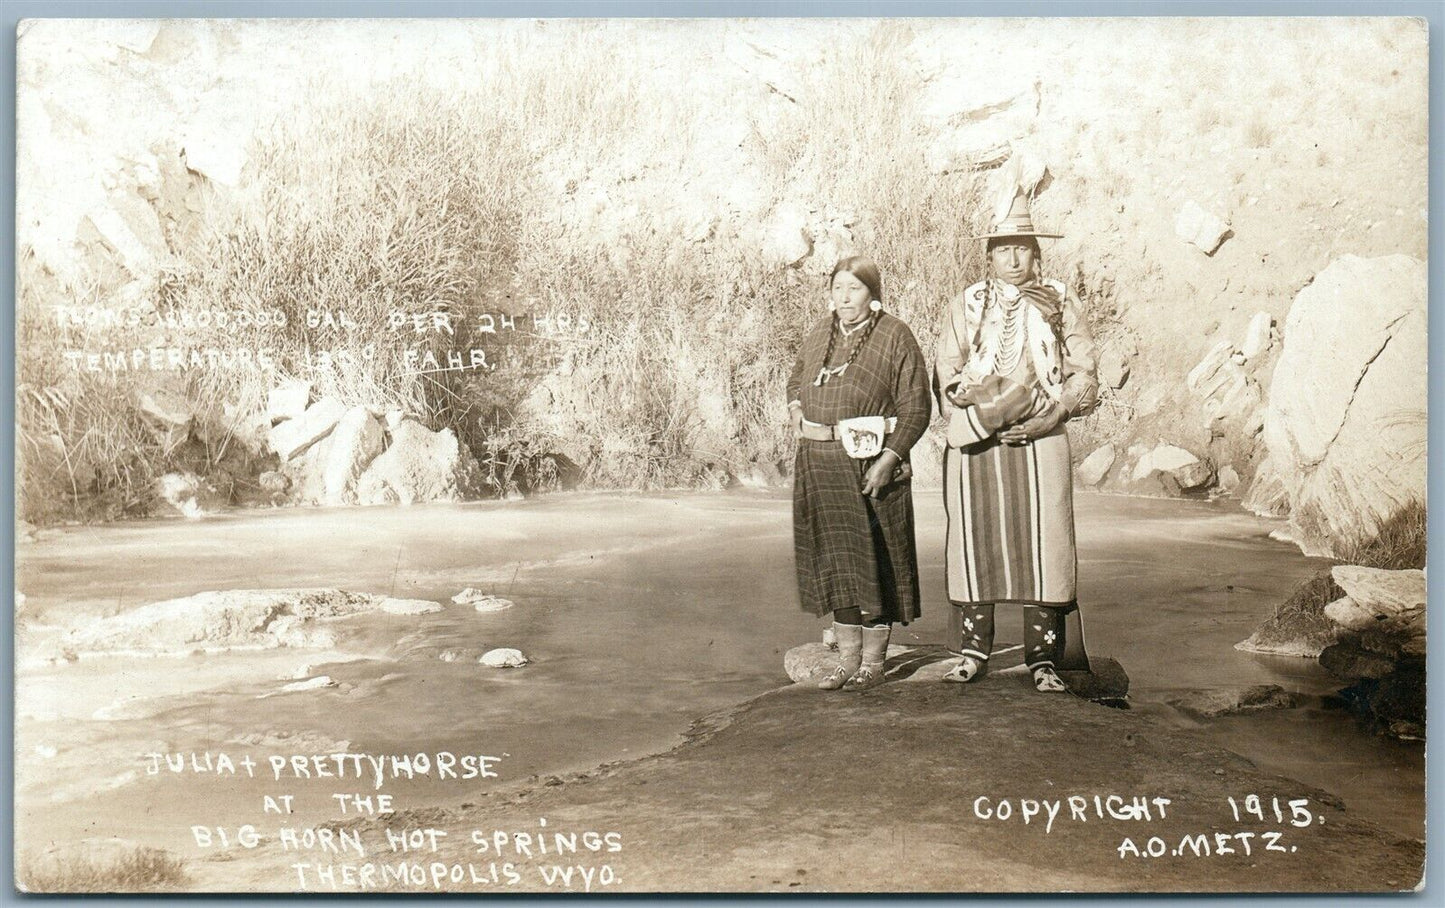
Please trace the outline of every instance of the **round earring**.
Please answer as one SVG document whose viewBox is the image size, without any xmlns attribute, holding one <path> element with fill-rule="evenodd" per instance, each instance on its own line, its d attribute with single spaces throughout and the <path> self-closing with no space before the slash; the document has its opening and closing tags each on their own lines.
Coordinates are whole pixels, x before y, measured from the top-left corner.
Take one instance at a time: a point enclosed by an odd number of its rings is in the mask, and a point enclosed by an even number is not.
<svg viewBox="0 0 1445 908">
<path fill-rule="evenodd" d="M 881 301 L 875 299 L 870 302 L 869 307 L 871 311 L 876 312 L 880 311 L 882 307 Z"/>
<path fill-rule="evenodd" d="M 828 310 L 830 313 L 836 311 L 836 303 L 830 298 L 828 302 Z"/>
</svg>

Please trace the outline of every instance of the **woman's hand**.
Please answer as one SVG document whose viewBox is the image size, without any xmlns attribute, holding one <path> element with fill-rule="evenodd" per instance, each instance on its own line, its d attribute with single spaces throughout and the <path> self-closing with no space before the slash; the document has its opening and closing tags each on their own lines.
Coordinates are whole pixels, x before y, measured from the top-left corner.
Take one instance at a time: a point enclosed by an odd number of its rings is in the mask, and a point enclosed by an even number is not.
<svg viewBox="0 0 1445 908">
<path fill-rule="evenodd" d="M 862 489 L 863 494 L 877 499 L 879 493 L 891 483 L 894 474 L 901 461 L 898 455 L 890 449 L 884 449 L 866 472 Z"/>
<path fill-rule="evenodd" d="M 801 406 L 794 406 L 789 408 L 789 417 L 794 439 L 798 440 L 803 438 L 803 410 Z"/>
<path fill-rule="evenodd" d="M 1067 412 L 1063 406 L 1056 401 L 1051 401 L 1050 406 L 1038 414 L 999 432 L 998 438 L 1007 445 L 1022 445 L 1048 434 L 1067 419 Z"/>
</svg>

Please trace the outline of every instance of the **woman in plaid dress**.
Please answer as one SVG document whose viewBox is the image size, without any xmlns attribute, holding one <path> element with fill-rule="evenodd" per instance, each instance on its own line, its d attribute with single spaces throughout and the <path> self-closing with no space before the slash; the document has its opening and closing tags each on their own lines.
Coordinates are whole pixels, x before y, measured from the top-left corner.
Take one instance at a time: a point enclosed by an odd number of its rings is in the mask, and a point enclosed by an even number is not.
<svg viewBox="0 0 1445 908">
<path fill-rule="evenodd" d="M 908 623 L 920 613 L 909 453 L 927 427 L 931 410 L 928 370 L 917 341 L 905 323 L 882 310 L 881 275 L 873 261 L 858 255 L 838 262 L 829 279 L 830 312 L 806 336 L 788 382 L 789 411 L 798 445 L 794 477 L 794 528 L 796 565 L 802 609 L 821 616 L 831 614 L 842 663 L 818 685 L 825 690 L 862 690 L 880 683 L 892 622 Z M 850 455 L 839 435 L 853 430 L 838 422 L 859 417 L 892 418 L 876 455 L 860 459 Z"/>
<path fill-rule="evenodd" d="M 1040 279 L 1039 237 L 1056 237 L 1033 228 L 1026 195 L 1005 199 L 994 230 L 986 235 L 990 277 L 967 288 L 948 308 L 941 329 L 936 362 L 940 409 L 949 417 L 944 490 L 948 524 L 946 547 L 947 590 L 957 613 L 962 658 L 945 680 L 969 682 L 983 675 L 993 644 L 995 602 L 1021 605 L 1024 615 L 1024 658 L 1039 691 L 1064 691 L 1057 669 L 1087 669 L 1076 599 L 1076 561 L 1070 446 L 1064 422 L 1089 412 L 1097 403 L 1094 344 L 1077 300 L 1062 282 Z"/>
</svg>

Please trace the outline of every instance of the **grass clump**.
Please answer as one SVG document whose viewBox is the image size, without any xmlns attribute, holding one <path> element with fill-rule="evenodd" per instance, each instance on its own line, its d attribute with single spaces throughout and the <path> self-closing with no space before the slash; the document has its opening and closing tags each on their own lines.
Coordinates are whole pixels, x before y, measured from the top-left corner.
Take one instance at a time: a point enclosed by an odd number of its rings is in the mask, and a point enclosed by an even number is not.
<svg viewBox="0 0 1445 908">
<path fill-rule="evenodd" d="M 1388 519 L 1373 538 L 1352 547 L 1340 562 L 1387 570 L 1420 569 L 1425 568 L 1427 547 L 1427 518 L 1425 504 L 1415 501 L 1404 506 Z M 1286 601 L 1278 606 L 1268 623 L 1277 627 L 1286 627 L 1299 632 L 1296 636 L 1317 636 L 1323 639 L 1332 636 L 1337 626 L 1324 613 L 1324 606 L 1347 595 L 1333 579 L 1327 568 L 1301 584 Z"/>
<path fill-rule="evenodd" d="M 17 517 L 41 525 L 79 515 L 106 520 L 145 512 L 152 480 L 166 456 L 162 439 L 144 422 L 136 406 L 138 388 L 131 374 L 90 370 L 84 362 L 74 367 L 65 359 L 66 352 L 98 348 L 95 331 L 89 322 L 72 323 L 51 314 L 35 297 L 39 280 L 33 258 L 23 255 L 17 262 L 19 296 L 16 317 L 16 403 Z"/>
<path fill-rule="evenodd" d="M 18 888 L 25 892 L 44 894 L 101 893 L 149 893 L 179 891 L 188 883 L 183 861 L 162 850 L 146 847 L 138 847 L 108 861 L 87 856 L 61 857 L 32 855 L 22 860 L 16 874 Z"/>
</svg>

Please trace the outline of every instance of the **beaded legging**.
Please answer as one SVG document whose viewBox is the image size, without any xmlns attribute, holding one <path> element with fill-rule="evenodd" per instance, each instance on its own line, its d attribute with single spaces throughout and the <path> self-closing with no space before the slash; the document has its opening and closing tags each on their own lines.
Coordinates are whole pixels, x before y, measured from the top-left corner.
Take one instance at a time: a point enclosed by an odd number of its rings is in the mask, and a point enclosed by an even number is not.
<svg viewBox="0 0 1445 908">
<path fill-rule="evenodd" d="M 1066 608 L 1023 605 L 1025 663 L 1030 670 L 1054 666 L 1061 652 Z M 993 603 L 954 603 L 962 612 L 962 629 L 961 654 L 984 661 L 988 660 L 993 647 L 995 623 L 994 619 L 995 607 Z"/>
</svg>

